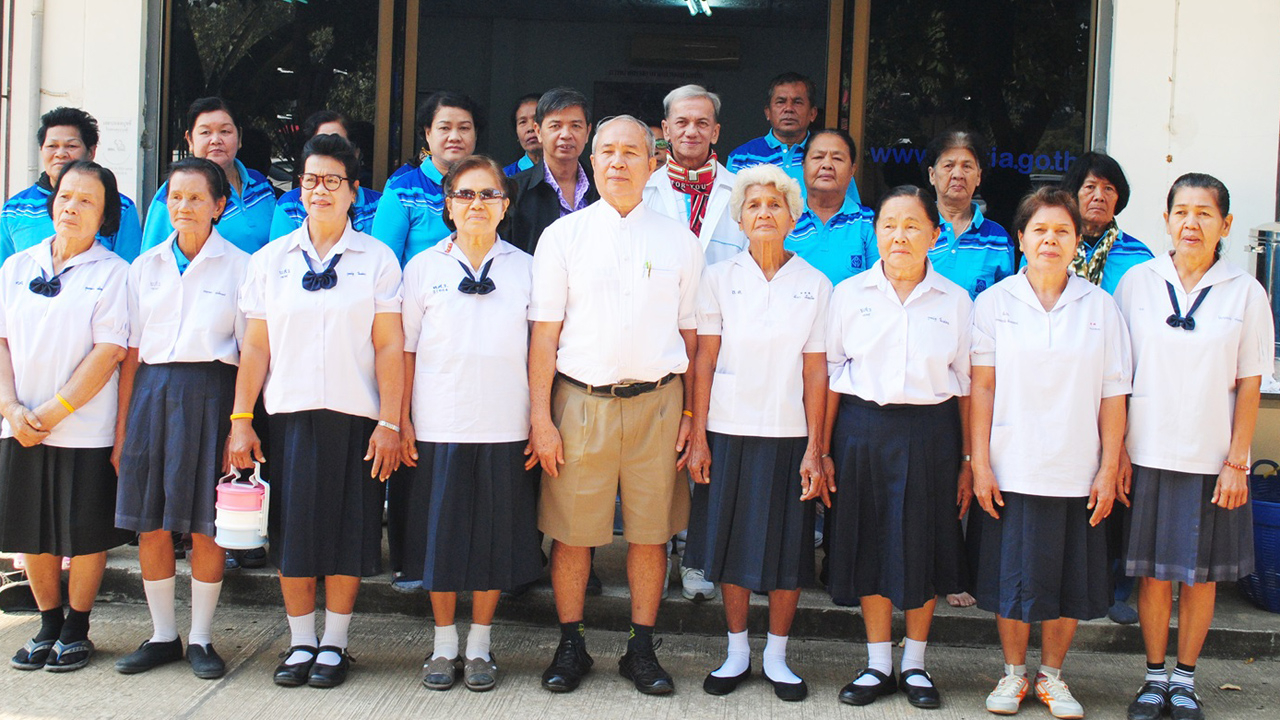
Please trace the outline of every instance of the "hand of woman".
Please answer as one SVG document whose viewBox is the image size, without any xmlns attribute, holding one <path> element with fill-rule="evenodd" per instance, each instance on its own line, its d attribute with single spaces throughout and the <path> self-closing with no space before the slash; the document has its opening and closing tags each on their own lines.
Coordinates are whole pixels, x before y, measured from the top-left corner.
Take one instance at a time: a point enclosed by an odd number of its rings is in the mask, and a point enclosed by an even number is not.
<svg viewBox="0 0 1280 720">
<path fill-rule="evenodd" d="M 417 467 L 417 461 L 419 457 L 416 445 L 416 433 L 410 420 L 405 419 L 401 421 L 400 428 L 401 426 L 400 441 L 401 463 L 408 467 Z"/>
<path fill-rule="evenodd" d="M 228 446 L 231 465 L 235 468 L 245 469 L 252 468 L 255 461 L 260 462 L 266 462 L 262 449 L 260 440 L 249 419 L 233 420 Z"/>
<path fill-rule="evenodd" d="M 827 488 L 828 502 L 829 507 L 830 496 L 836 492 L 836 474 L 834 461 L 830 454 L 826 454 L 821 460 L 823 475 Z"/>
<path fill-rule="evenodd" d="M 691 444 L 690 439 L 693 434 L 693 426 L 692 419 L 687 415 L 682 414 L 677 437 L 677 441 L 675 449 L 678 454 L 677 463 L 676 467 L 677 471 L 683 470 L 687 465 L 690 459 Z"/>
<path fill-rule="evenodd" d="M 816 449 L 810 448 L 806 452 L 802 460 L 800 471 L 802 494 L 800 498 L 802 502 L 820 498 L 825 506 L 830 507 L 830 500 L 826 480 L 823 474 L 822 459 Z"/>
<path fill-rule="evenodd" d="M 44 428 L 38 417 L 34 412 L 17 402 L 14 402 L 3 411 L 4 418 L 9 421 L 13 435 L 23 447 L 32 447 L 41 443 L 49 436 L 49 431 Z"/>
<path fill-rule="evenodd" d="M 530 467 L 540 463 L 544 471 L 552 478 L 558 477 L 559 467 L 565 463 L 564 452 L 561 435 L 555 425 L 549 420 L 533 423 L 530 432 L 529 448 L 533 462 Z"/>
<path fill-rule="evenodd" d="M 687 465 L 690 475 L 694 482 L 700 484 L 709 484 L 710 480 L 711 455 L 705 433 L 694 433 L 688 442 Z"/>
<path fill-rule="evenodd" d="M 959 510 L 958 518 L 963 519 L 969 508 L 974 497 L 974 476 L 972 462 L 962 461 L 960 467 L 957 483 L 957 506 Z"/>
<path fill-rule="evenodd" d="M 973 493 L 981 508 L 994 518 L 999 520 L 1000 516 L 996 508 L 1005 506 L 994 474 L 988 465 L 979 467 L 975 464 L 972 468 L 973 482 Z"/>
<path fill-rule="evenodd" d="M 1116 497 L 1118 467 L 1104 464 L 1096 475 L 1092 485 L 1087 508 L 1093 511 L 1089 521 L 1090 527 L 1095 527 L 1110 514 Z"/>
<path fill-rule="evenodd" d="M 1215 505 L 1227 510 L 1234 510 L 1247 502 L 1249 489 L 1247 474 L 1240 470 L 1224 465 L 1219 473 L 1218 478 L 1211 501 Z"/>
<path fill-rule="evenodd" d="M 383 425 L 377 425 L 372 433 L 366 455 L 363 459 L 367 461 L 372 460 L 371 477 L 385 482 L 394 471 L 399 467 L 401 459 L 401 446 L 399 434 Z"/>
<path fill-rule="evenodd" d="M 123 445 L 123 438 L 117 437 L 114 441 L 110 457 L 110 461 L 118 476 L 120 470 L 120 460 L 122 455 Z"/>
<path fill-rule="evenodd" d="M 1133 475 L 1133 470 L 1130 458 L 1124 445 L 1121 444 L 1116 485 L 1117 485 L 1116 496 L 1116 500 L 1128 507 L 1130 506 L 1129 493 L 1130 495 Z"/>
</svg>

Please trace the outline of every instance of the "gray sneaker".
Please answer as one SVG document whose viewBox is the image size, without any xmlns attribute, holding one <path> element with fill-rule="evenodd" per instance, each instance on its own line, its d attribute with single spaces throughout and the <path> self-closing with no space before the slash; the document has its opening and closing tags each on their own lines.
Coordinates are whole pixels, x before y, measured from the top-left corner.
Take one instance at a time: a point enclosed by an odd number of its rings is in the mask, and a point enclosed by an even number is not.
<svg viewBox="0 0 1280 720">
<path fill-rule="evenodd" d="M 490 661 L 479 658 L 466 659 L 463 672 L 464 685 L 470 690 L 480 692 L 491 690 L 496 686 L 498 674 L 498 668 L 491 652 Z"/>
<path fill-rule="evenodd" d="M 692 601 L 700 601 L 711 600 L 716 597 L 716 588 L 714 584 L 706 579 L 702 570 L 682 567 L 681 572 L 683 597 Z"/>
<path fill-rule="evenodd" d="M 426 687 L 433 690 L 448 690 L 455 684 L 461 664 L 461 658 L 429 657 L 423 667 L 422 683 Z"/>
</svg>

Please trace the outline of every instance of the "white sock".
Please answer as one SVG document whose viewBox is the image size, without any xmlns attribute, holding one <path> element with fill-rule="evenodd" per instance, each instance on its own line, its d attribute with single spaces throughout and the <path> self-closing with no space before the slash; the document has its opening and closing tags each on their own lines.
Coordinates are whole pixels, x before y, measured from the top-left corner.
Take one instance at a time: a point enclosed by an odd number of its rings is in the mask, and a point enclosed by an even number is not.
<svg viewBox="0 0 1280 720">
<path fill-rule="evenodd" d="M 746 671 L 750 666 L 750 651 L 748 634 L 745 630 L 738 633 L 728 632 L 728 645 L 727 658 L 720 668 L 711 673 L 716 677 L 736 677 Z"/>
<path fill-rule="evenodd" d="M 211 626 L 222 586 L 222 582 L 208 583 L 191 578 L 191 625 L 188 641 L 188 645 L 211 645 Z"/>
<path fill-rule="evenodd" d="M 348 628 L 353 614 L 341 614 L 326 610 L 325 617 L 324 635 L 320 642 L 320 646 L 334 646 L 339 648 L 346 649 L 348 642 Z M 322 665 L 337 666 L 341 661 L 341 655 L 332 651 L 323 651 L 317 657 L 316 662 Z"/>
<path fill-rule="evenodd" d="M 434 643 L 432 658 L 444 658 L 452 660 L 459 656 L 459 638 L 456 625 L 452 624 L 447 626 L 435 626 Z"/>
<path fill-rule="evenodd" d="M 144 590 L 153 624 L 153 634 L 149 642 L 170 642 L 178 638 L 175 608 L 175 577 L 171 576 L 165 579 L 151 581 L 143 580 Z"/>
<path fill-rule="evenodd" d="M 480 659 L 491 661 L 490 649 L 491 625 L 480 625 L 472 622 L 469 630 L 466 647 L 466 659 Z M 456 625 L 454 631 L 456 637 Z"/>
<path fill-rule="evenodd" d="M 1038 673 L 1046 676 L 1052 679 L 1060 679 L 1061 672 L 1061 668 L 1054 668 L 1042 665 L 1038 668 Z"/>
<path fill-rule="evenodd" d="M 867 643 L 868 661 L 867 668 L 879 671 L 888 677 L 893 671 L 892 660 L 892 642 Z M 878 684 L 880 680 L 869 674 L 864 673 L 854 680 L 855 685 L 870 686 Z"/>
<path fill-rule="evenodd" d="M 291 634 L 290 645 L 315 647 L 319 644 L 315 629 L 315 611 L 299 616 L 287 616 Z M 286 663 L 293 664 L 304 662 L 312 657 L 310 653 L 299 651 L 295 651 L 286 659 Z"/>
<path fill-rule="evenodd" d="M 911 669 L 924 670 L 924 657 L 927 641 L 918 641 L 906 638 L 900 665 L 900 670 L 904 672 Z M 918 687 L 931 687 L 932 683 L 924 676 L 914 675 L 907 679 L 907 684 Z"/>
<path fill-rule="evenodd" d="M 1025 664 L 1011 665 L 1006 663 L 1004 666 L 1004 674 L 1007 676 L 1012 675 L 1021 677 L 1026 675 L 1026 668 Z"/>
<path fill-rule="evenodd" d="M 781 636 L 768 633 L 766 645 L 763 654 L 763 668 L 765 676 L 771 681 L 788 684 L 797 684 L 803 681 L 791 671 L 786 661 L 786 647 L 789 636 Z"/>
</svg>

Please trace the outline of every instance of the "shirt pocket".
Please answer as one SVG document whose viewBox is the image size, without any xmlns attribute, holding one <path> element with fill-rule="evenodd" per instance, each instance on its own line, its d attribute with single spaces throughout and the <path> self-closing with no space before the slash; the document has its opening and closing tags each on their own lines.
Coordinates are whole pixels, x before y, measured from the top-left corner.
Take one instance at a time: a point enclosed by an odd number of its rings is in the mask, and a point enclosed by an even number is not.
<svg viewBox="0 0 1280 720">
<path fill-rule="evenodd" d="M 708 420 L 712 422 L 730 423 L 734 421 L 737 402 L 737 380 L 735 374 L 717 372 L 713 376 L 712 381 Z"/>
</svg>

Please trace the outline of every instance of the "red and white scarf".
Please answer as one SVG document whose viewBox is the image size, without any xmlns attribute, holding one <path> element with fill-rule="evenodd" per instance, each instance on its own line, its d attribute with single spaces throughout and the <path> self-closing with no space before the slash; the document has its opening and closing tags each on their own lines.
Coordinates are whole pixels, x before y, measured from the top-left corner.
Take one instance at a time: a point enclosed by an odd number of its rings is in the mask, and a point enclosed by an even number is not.
<svg viewBox="0 0 1280 720">
<path fill-rule="evenodd" d="M 696 235 L 700 235 L 701 228 L 709 198 L 715 179 L 717 160 L 716 153 L 712 151 L 708 160 L 702 167 L 691 170 L 684 168 L 673 160 L 667 163 L 666 168 L 669 180 L 675 190 L 690 195 L 689 228 Z"/>
</svg>

